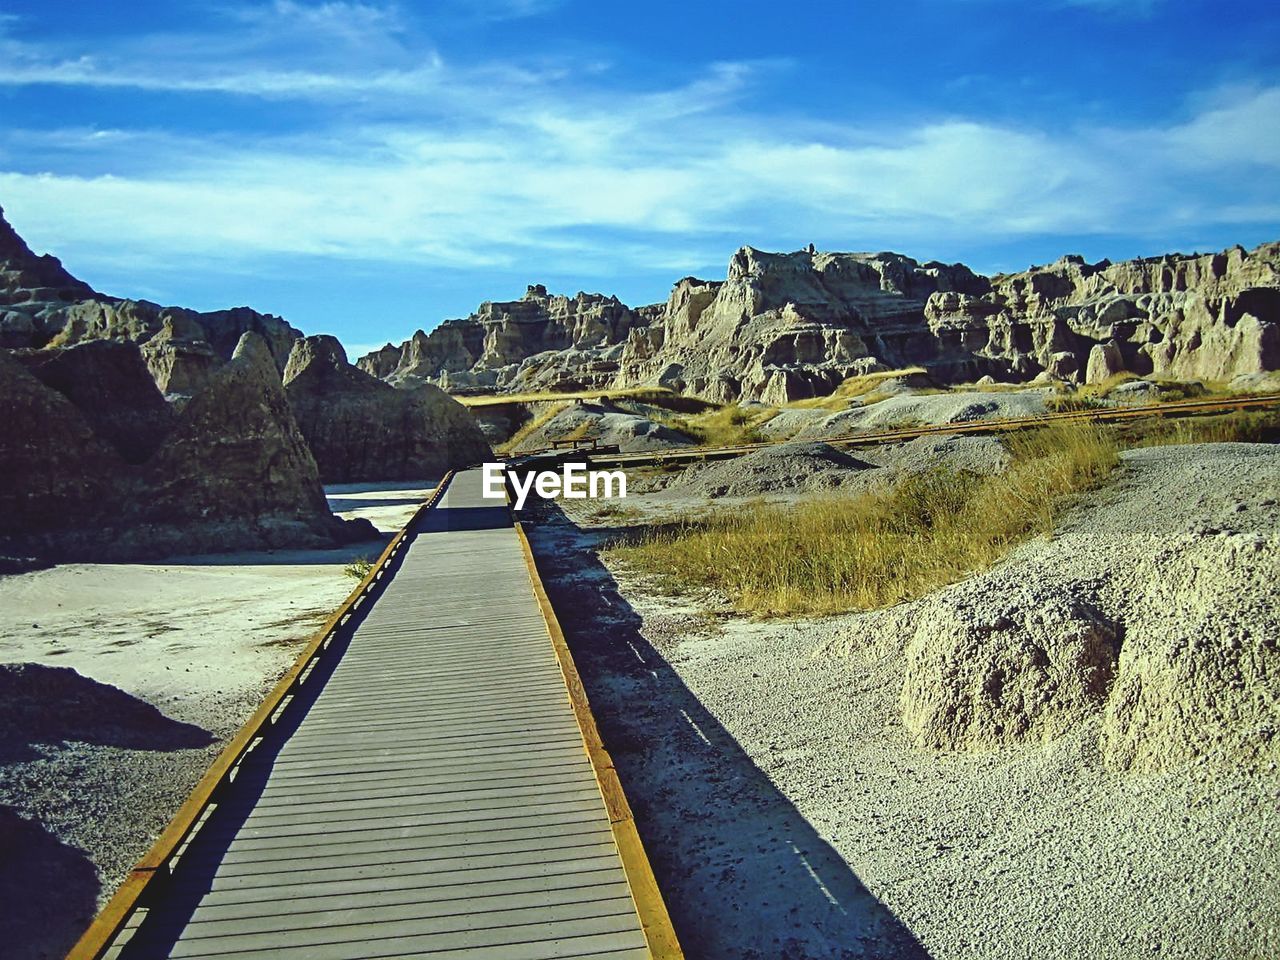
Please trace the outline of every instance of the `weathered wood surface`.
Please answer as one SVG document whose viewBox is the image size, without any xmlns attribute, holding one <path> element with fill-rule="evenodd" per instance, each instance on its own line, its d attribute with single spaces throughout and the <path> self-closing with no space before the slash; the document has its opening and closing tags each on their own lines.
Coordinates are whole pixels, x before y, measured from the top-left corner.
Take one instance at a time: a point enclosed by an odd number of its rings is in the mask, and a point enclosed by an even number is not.
<svg viewBox="0 0 1280 960">
<path fill-rule="evenodd" d="M 328 959 L 377 957 L 490 958 L 649 957 L 649 951 L 600 791 L 506 506 L 481 498 L 479 470 L 456 475 L 438 506 L 425 517 L 399 568 L 283 745 L 249 766 L 183 858 L 164 896 L 139 918 L 133 937 L 118 952 L 125 957 L 271 957 Z"/>
</svg>

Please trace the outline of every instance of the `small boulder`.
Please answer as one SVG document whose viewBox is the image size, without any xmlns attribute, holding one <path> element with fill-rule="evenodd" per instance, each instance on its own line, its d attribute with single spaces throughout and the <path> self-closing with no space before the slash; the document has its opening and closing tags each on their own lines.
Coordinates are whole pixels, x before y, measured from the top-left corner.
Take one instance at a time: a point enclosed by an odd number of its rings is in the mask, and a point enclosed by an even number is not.
<svg viewBox="0 0 1280 960">
<path fill-rule="evenodd" d="M 1240 763 L 1280 761 L 1280 638 L 1274 630 L 1274 577 L 1280 566 L 1280 537 L 1258 533 L 1187 533 L 1164 544 L 1153 559 L 1160 572 L 1132 602 L 1136 614 L 1129 625 L 1103 724 L 1102 749 L 1105 762 L 1114 769 L 1156 771 L 1204 756 Z"/>
<path fill-rule="evenodd" d="M 1065 381 L 1074 379 L 1079 374 L 1079 361 L 1077 355 L 1070 351 L 1061 351 L 1050 354 L 1045 371 L 1052 379 Z"/>
<path fill-rule="evenodd" d="M 1112 376 L 1125 371 L 1125 364 L 1118 344 L 1113 340 L 1103 344 L 1095 344 L 1089 354 L 1086 371 L 1086 382 L 1090 384 L 1100 383 Z"/>
</svg>

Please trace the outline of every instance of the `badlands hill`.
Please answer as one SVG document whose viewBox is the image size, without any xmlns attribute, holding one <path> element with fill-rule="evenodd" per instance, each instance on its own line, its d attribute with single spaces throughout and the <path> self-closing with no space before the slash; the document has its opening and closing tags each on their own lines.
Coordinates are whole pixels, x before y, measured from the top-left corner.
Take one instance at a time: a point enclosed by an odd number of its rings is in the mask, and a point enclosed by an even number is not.
<svg viewBox="0 0 1280 960">
<path fill-rule="evenodd" d="M 1238 246 L 1213 255 L 1174 255 L 1114 263 L 1067 256 L 1050 265 L 988 279 L 959 264 L 923 263 L 896 253 L 765 253 L 746 246 L 732 256 L 725 281 L 679 280 L 666 303 L 631 309 L 613 297 L 581 293 L 572 298 L 552 295 L 538 284 L 516 302 L 485 302 L 475 314 L 415 335 L 399 347 L 388 345 L 358 361 L 361 368 L 394 384 L 433 383 L 451 391 L 504 393 L 663 386 L 719 402 L 752 401 L 776 403 L 826 394 L 848 376 L 920 364 L 939 382 L 971 381 L 987 375 L 1006 382 L 1048 378 L 1070 381 L 1100 380 L 1115 372 L 1221 380 L 1280 368 L 1280 242 L 1247 251 Z"/>
<path fill-rule="evenodd" d="M 106 296 L 74 277 L 53 256 L 36 256 L 0 214 L 0 391 L 8 415 L 0 430 L 0 555 L 62 559 L 122 559 L 265 547 L 327 547 L 376 535 L 368 522 L 343 521 L 330 513 L 321 482 L 427 479 L 488 454 L 482 434 L 463 408 L 435 387 L 399 392 L 351 366 L 333 338 L 308 338 L 282 319 L 244 307 L 207 313 Z"/>
</svg>

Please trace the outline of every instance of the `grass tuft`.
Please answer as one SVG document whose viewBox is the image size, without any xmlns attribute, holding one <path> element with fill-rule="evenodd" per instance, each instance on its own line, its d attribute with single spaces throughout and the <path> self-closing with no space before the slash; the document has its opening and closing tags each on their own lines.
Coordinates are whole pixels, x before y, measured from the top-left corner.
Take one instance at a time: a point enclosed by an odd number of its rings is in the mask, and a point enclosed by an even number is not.
<svg viewBox="0 0 1280 960">
<path fill-rule="evenodd" d="M 373 567 L 373 562 L 368 556 L 361 556 L 354 559 L 343 567 L 343 574 L 359 581 L 363 581 L 368 575 Z"/>
<path fill-rule="evenodd" d="M 495 452 L 501 455 L 512 454 L 519 450 L 526 440 L 545 425 L 558 414 L 569 406 L 568 401 L 555 403 L 549 406 L 539 414 L 524 424 L 506 441 L 494 447 Z"/>
<path fill-rule="evenodd" d="M 1100 485 L 1118 464 L 1118 448 L 1109 434 L 1089 426 L 1071 424 L 1010 436 L 1011 466 L 996 477 L 941 470 L 906 477 L 890 487 L 852 497 L 826 496 L 791 505 L 754 504 L 686 522 L 644 536 L 638 543 L 612 545 L 608 555 L 640 571 L 658 576 L 668 588 L 711 588 L 725 595 L 742 612 L 767 616 L 818 614 L 879 608 L 914 598 L 994 563 L 1014 544 L 1034 534 L 1051 534 L 1055 519 L 1073 495 Z"/>
</svg>

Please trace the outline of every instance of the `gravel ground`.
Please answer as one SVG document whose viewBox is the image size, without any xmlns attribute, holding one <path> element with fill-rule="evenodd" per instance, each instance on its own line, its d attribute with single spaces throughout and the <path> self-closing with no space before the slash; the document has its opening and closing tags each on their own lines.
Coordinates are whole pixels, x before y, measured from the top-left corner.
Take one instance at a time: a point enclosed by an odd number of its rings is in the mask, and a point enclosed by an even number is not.
<svg viewBox="0 0 1280 960">
<path fill-rule="evenodd" d="M 938 752 L 916 748 L 900 717 L 907 632 L 928 627 L 930 614 L 1012 594 L 1029 581 L 1088 593 L 1113 616 L 1132 616 L 1130 639 L 1176 639 L 1184 617 L 1160 617 L 1151 592 L 1163 585 L 1160 563 L 1191 564 L 1198 584 L 1221 576 L 1201 549 L 1237 537 L 1272 544 L 1257 551 L 1258 563 L 1275 564 L 1280 450 L 1257 445 L 1204 445 L 1131 452 L 1116 484 L 1072 511 L 1053 540 L 1025 543 L 994 570 L 894 610 L 809 621 L 752 623 L 731 618 L 713 596 L 693 602 L 660 594 L 644 579 L 603 567 L 591 549 L 597 538 L 550 511 L 534 532 L 535 549 L 558 560 L 545 566 L 581 671 L 690 958 L 788 957 L 1085 958 L 1255 958 L 1280 956 L 1280 773 L 1265 754 L 1244 764 L 1229 750 L 1122 772 L 1104 762 L 1101 712 L 1047 743 L 1013 744 L 980 752 Z M 1253 630 L 1252 641 L 1273 652 L 1279 635 L 1273 580 L 1258 595 L 1230 602 L 1223 637 Z M 1230 621 L 1242 610 L 1257 619 L 1242 625 Z"/>
</svg>

